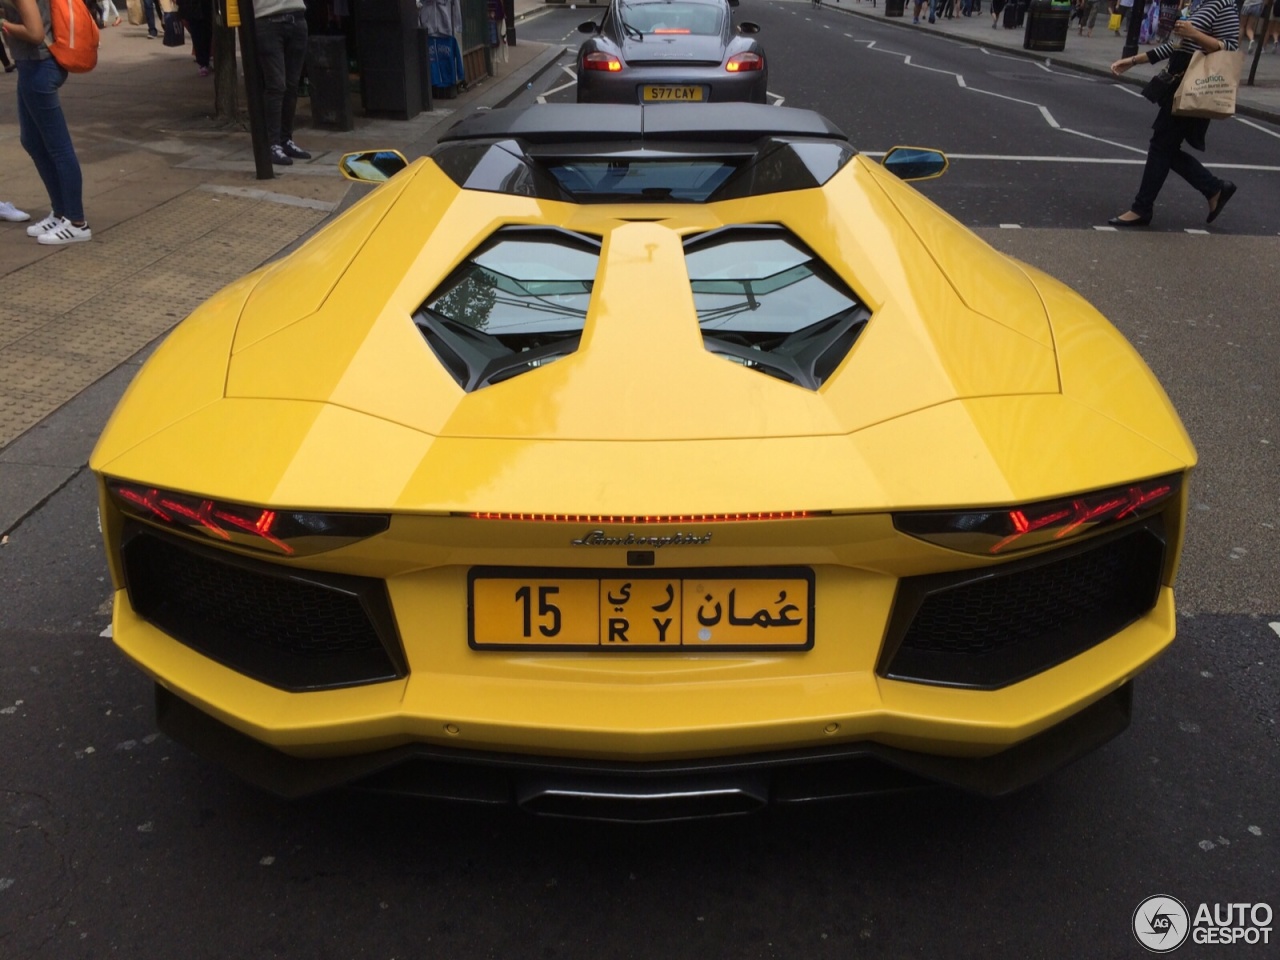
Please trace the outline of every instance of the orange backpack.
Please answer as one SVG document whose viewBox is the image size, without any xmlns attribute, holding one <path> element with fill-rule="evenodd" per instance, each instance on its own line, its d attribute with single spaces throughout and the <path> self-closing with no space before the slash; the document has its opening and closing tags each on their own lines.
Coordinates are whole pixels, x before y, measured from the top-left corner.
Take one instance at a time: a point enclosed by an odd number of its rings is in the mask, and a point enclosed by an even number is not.
<svg viewBox="0 0 1280 960">
<path fill-rule="evenodd" d="M 97 25 L 83 0 L 49 0 L 53 43 L 48 47 L 52 56 L 69 73 L 82 73 L 90 71 L 96 66 L 100 39 Z"/>
</svg>

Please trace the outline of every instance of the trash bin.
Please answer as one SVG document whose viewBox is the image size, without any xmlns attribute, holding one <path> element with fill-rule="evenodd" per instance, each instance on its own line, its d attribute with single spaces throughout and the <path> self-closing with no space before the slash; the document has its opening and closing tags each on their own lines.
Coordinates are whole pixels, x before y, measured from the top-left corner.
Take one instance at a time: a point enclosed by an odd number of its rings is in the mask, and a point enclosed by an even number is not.
<svg viewBox="0 0 1280 960">
<path fill-rule="evenodd" d="M 313 126 L 342 131 L 354 130 L 354 119 L 349 95 L 346 41 L 344 36 L 317 35 L 309 38 L 306 61 Z"/>
<path fill-rule="evenodd" d="M 415 0 L 364 0 L 353 8 L 357 55 L 360 69 L 362 102 L 365 112 L 388 115 L 407 121 L 422 111 L 420 72 L 422 68 L 418 56 L 418 18 Z"/>
<path fill-rule="evenodd" d="M 1030 0 L 1015 0 L 1009 0 L 1009 4 L 1016 4 L 1015 23 L 1015 28 L 1023 26 L 1025 18 L 1029 8 Z"/>
<path fill-rule="evenodd" d="M 1032 0 L 1026 17 L 1024 35 L 1023 48 L 1036 51 L 1064 51 L 1069 25 L 1071 7 L 1068 2 L 1054 2 L 1054 0 Z"/>
<path fill-rule="evenodd" d="M 885 0 L 884 17 L 903 17 L 905 14 L 905 8 L 906 0 Z"/>
</svg>

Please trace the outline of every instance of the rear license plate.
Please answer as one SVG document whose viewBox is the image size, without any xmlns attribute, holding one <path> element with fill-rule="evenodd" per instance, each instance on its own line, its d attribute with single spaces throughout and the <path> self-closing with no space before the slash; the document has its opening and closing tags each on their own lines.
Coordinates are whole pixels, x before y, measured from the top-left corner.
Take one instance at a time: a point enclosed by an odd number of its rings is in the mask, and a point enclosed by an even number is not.
<svg viewBox="0 0 1280 960">
<path fill-rule="evenodd" d="M 628 649 L 633 650 L 690 649 L 809 649 L 813 642 L 813 573 L 809 568 L 787 567 L 643 572 L 474 568 L 469 575 L 469 644 L 476 649 Z"/>
<path fill-rule="evenodd" d="M 642 97 L 645 102 L 666 101 L 703 101 L 703 88 L 698 86 L 647 85 L 643 89 Z"/>
</svg>

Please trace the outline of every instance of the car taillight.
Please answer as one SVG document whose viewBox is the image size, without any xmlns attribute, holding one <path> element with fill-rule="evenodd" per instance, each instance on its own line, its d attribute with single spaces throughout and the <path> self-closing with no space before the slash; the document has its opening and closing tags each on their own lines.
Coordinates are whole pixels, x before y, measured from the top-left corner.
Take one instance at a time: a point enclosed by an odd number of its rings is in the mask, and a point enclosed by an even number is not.
<svg viewBox="0 0 1280 960">
<path fill-rule="evenodd" d="M 1154 513 L 1179 490 L 1180 476 L 1169 476 L 1097 492 L 1010 508 L 961 511 L 904 513 L 893 515 L 894 525 L 899 531 L 942 546 L 968 553 L 992 555 L 1010 553 L 1068 539 L 1099 528 Z"/>
<path fill-rule="evenodd" d="M 128 516 L 186 534 L 194 534 L 233 545 L 288 556 L 303 556 L 327 551 L 384 532 L 389 526 L 389 516 L 378 514 L 337 513 L 278 510 L 214 500 L 126 482 L 108 481 L 107 488 L 115 504 Z"/>
<path fill-rule="evenodd" d="M 616 55 L 600 52 L 591 52 L 584 56 L 582 68 L 586 70 L 613 72 L 619 72 L 622 68 L 622 63 Z"/>
<path fill-rule="evenodd" d="M 764 66 L 764 59 L 760 54 L 748 52 L 736 54 L 729 58 L 725 66 L 727 72 L 745 72 L 762 70 Z"/>
</svg>

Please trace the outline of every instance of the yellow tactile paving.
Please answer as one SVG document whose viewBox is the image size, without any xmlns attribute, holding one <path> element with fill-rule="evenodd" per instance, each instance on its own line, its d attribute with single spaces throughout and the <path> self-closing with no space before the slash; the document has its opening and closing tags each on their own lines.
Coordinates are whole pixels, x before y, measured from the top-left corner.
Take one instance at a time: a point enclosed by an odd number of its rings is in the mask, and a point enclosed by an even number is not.
<svg viewBox="0 0 1280 960">
<path fill-rule="evenodd" d="M 0 305 L 0 447 L 7 445 L 54 410 L 168 330 L 217 289 L 248 272 L 321 221 L 325 213 L 307 208 L 196 190 L 187 192 L 141 215 L 95 235 L 92 243 L 72 246 L 5 276 L 5 295 Z"/>
</svg>

